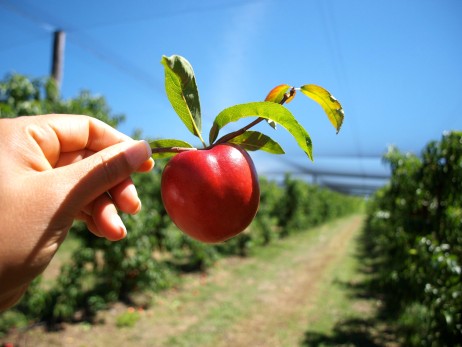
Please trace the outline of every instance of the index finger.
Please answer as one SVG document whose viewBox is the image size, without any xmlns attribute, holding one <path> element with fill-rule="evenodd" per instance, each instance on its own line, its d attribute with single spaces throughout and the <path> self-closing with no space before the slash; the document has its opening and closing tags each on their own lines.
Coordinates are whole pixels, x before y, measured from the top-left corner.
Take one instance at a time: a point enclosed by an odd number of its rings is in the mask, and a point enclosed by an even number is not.
<svg viewBox="0 0 462 347">
<path fill-rule="evenodd" d="M 135 141 L 128 136 L 118 131 L 109 125 L 95 118 L 81 115 L 56 114 L 38 116 L 33 118 L 27 117 L 21 117 L 16 119 L 25 122 L 27 135 L 38 145 L 50 166 L 50 168 L 55 167 L 59 162 L 63 163 L 64 157 L 68 156 L 67 162 L 77 161 L 80 155 L 87 156 L 119 143 L 127 141 Z M 150 171 L 154 165 L 152 157 L 140 167 L 138 171 L 143 172 Z M 69 158 L 75 158 L 70 161 Z"/>
<path fill-rule="evenodd" d="M 113 145 L 125 141 L 133 141 L 132 139 L 105 123 L 95 118 L 79 115 L 54 115 L 46 115 L 44 118 L 48 124 L 53 130 L 58 138 L 61 152 L 71 152 L 85 149 L 96 152 Z"/>
</svg>

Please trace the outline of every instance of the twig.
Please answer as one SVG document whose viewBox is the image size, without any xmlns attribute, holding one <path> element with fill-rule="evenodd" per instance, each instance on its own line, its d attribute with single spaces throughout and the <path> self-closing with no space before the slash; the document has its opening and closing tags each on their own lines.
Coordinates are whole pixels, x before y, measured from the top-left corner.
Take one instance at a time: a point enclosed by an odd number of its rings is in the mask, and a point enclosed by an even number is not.
<svg viewBox="0 0 462 347">
<path fill-rule="evenodd" d="M 265 118 L 260 117 L 250 123 L 246 126 L 238 130 L 223 136 L 214 143 L 216 144 L 214 145 L 223 143 L 228 142 L 232 139 L 243 134 L 246 131 L 259 123 L 265 119 Z M 283 105 L 288 99 L 292 97 L 295 93 L 296 92 L 294 87 L 292 87 L 289 92 L 285 93 L 279 104 Z"/>
<path fill-rule="evenodd" d="M 197 150 L 197 148 L 181 147 L 157 147 L 155 148 L 151 148 L 151 150 L 153 154 L 166 153 L 179 153 L 188 151 L 192 151 Z"/>
<path fill-rule="evenodd" d="M 242 128 L 238 130 L 223 136 L 214 143 L 215 145 L 228 142 L 232 139 L 242 134 L 265 119 L 265 118 L 260 117 L 258 118 Z M 154 148 L 151 148 L 153 154 L 166 153 L 178 153 L 197 150 L 197 148 L 181 147 L 158 147 Z M 296 91 L 294 87 L 292 87 L 289 92 L 285 93 L 282 99 L 279 104 L 283 105 L 286 101 L 294 95 Z M 202 144 L 203 143 L 206 149 L 205 144 L 201 137 Z"/>
</svg>

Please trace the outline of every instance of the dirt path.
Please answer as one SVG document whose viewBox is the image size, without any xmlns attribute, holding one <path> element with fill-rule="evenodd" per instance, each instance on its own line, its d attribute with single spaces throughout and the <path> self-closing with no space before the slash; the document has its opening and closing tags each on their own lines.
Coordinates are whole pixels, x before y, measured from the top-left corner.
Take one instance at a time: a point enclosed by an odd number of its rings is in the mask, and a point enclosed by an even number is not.
<svg viewBox="0 0 462 347">
<path fill-rule="evenodd" d="M 240 321 L 225 332 L 220 343 L 212 345 L 217 346 L 282 346 L 281 342 L 287 343 L 289 339 L 285 327 L 296 324 L 302 334 L 306 328 L 310 318 L 307 313 L 318 295 L 322 295 L 319 291 L 320 285 L 333 266 L 343 259 L 346 250 L 346 246 L 353 236 L 359 229 L 360 220 L 357 216 L 343 225 L 339 225 L 336 233 L 332 235 L 321 235 L 318 243 L 308 251 L 298 254 L 293 260 L 293 266 L 288 269 L 284 268 L 262 292 L 261 299 L 246 319 Z M 296 346 L 301 337 L 293 333 L 293 340 L 290 346 Z"/>
<path fill-rule="evenodd" d="M 290 237 L 260 251 L 256 257 L 223 259 L 206 275 L 187 276 L 182 287 L 157 296 L 151 309 L 141 312 L 139 321 L 132 328 L 117 328 L 115 320 L 128 309 L 119 304 L 103 314 L 104 324 L 95 325 L 81 324 L 67 326 L 65 330 L 57 333 L 46 333 L 40 329 L 33 329 L 13 339 L 20 346 L 105 346 L 112 345 L 135 346 L 241 346 L 298 346 L 310 322 L 317 317 L 310 317 L 313 306 L 323 294 L 320 289 L 335 267 L 343 261 L 349 244 L 360 229 L 361 216 L 352 216 L 305 233 Z"/>
</svg>

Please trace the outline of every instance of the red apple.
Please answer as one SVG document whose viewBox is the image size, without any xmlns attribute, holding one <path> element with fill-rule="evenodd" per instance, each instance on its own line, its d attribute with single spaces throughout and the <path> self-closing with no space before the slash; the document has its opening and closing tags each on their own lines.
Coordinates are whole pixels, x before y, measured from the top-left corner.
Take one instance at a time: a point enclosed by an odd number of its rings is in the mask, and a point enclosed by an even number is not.
<svg viewBox="0 0 462 347">
<path fill-rule="evenodd" d="M 167 212 L 178 228 L 193 238 L 206 243 L 217 243 L 228 239 L 242 232 L 252 221 L 258 209 L 260 197 L 258 178 L 254 165 L 248 153 L 238 145 L 228 144 L 220 144 L 208 149 L 182 152 L 174 156 L 165 167 L 162 175 L 161 190 L 163 202 Z"/>
</svg>

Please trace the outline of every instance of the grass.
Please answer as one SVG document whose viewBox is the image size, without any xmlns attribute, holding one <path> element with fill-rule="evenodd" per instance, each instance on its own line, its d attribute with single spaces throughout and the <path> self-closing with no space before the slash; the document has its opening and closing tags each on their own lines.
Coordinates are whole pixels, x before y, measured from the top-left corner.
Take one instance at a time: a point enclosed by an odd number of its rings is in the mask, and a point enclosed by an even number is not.
<svg viewBox="0 0 462 347">
<path fill-rule="evenodd" d="M 126 312 L 121 313 L 116 319 L 116 326 L 120 328 L 129 327 L 133 327 L 137 323 L 140 318 L 140 313 L 133 308 L 129 307 Z"/>
<path fill-rule="evenodd" d="M 320 291 L 322 294 L 319 296 L 314 309 L 311 313 L 310 325 L 309 327 L 311 331 L 328 335 L 332 333 L 336 323 L 342 320 L 351 319 L 359 314 L 354 309 L 351 296 L 347 289 L 348 285 L 353 282 L 359 281 L 362 275 L 358 271 L 358 260 L 355 256 L 355 243 L 351 242 L 348 246 L 346 257 L 331 270 L 331 274 L 322 284 Z"/>
<path fill-rule="evenodd" d="M 321 289 L 322 295 L 318 296 L 316 306 L 311 312 L 310 322 L 303 341 L 301 345 L 305 347 L 317 346 L 321 347 L 334 346 L 361 346 L 365 347 L 396 346 L 401 345 L 393 330 L 380 316 L 380 301 L 367 289 L 371 273 L 363 270 L 368 268 L 362 262 L 360 247 L 360 235 L 356 235 L 354 240 L 347 246 L 347 254 L 332 271 L 331 275 L 324 281 Z"/>
</svg>

